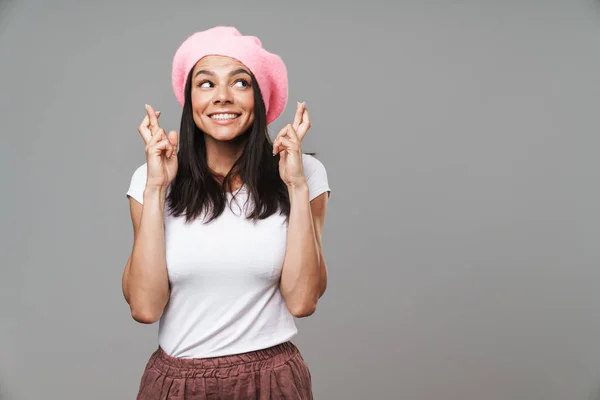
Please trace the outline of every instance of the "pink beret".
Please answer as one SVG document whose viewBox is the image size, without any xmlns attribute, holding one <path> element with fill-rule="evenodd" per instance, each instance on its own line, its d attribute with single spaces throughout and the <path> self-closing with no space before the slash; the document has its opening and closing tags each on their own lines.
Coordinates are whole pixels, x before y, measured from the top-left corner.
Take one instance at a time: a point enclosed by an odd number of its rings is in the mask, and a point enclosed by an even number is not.
<svg viewBox="0 0 600 400">
<path fill-rule="evenodd" d="M 185 85 L 190 71 L 200 59 L 208 55 L 217 55 L 226 56 L 236 59 L 249 68 L 256 78 L 266 107 L 268 124 L 276 120 L 284 111 L 288 96 L 288 80 L 286 67 L 280 57 L 263 49 L 261 42 L 256 36 L 243 36 L 235 27 L 218 26 L 213 28 L 193 34 L 184 41 L 176 52 L 173 60 L 172 73 L 172 83 L 174 92 L 178 102 L 183 106 L 185 99 Z"/>
</svg>

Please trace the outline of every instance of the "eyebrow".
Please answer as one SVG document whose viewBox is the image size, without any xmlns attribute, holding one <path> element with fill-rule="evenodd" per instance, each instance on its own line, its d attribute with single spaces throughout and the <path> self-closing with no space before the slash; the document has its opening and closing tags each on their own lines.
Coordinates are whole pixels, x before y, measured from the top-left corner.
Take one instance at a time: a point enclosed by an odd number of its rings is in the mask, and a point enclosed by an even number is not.
<svg viewBox="0 0 600 400">
<path fill-rule="evenodd" d="M 244 73 L 245 74 L 250 75 L 250 73 L 244 69 L 243 68 L 239 68 L 239 69 L 233 71 L 229 73 L 229 77 L 234 76 L 238 74 Z M 215 73 L 211 71 L 207 70 L 200 70 L 195 74 L 194 78 L 195 77 L 201 74 L 205 74 L 211 76 L 215 76 Z"/>
</svg>

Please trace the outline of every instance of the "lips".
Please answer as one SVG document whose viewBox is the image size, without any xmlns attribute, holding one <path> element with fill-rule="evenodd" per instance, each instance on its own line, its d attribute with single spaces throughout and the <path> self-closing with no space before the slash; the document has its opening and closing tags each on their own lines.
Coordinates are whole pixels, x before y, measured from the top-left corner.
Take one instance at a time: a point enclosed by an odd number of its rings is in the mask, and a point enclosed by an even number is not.
<svg viewBox="0 0 600 400">
<path fill-rule="evenodd" d="M 229 112 L 223 112 L 219 113 L 213 113 L 209 115 L 210 118 L 217 121 L 225 121 L 232 120 L 238 118 L 241 114 Z"/>
</svg>

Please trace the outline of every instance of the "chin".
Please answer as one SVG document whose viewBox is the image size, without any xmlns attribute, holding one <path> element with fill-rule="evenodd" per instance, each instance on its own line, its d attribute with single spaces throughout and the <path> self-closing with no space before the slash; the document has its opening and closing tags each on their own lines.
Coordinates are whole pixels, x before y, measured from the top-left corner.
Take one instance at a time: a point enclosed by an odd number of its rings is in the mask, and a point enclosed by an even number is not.
<svg viewBox="0 0 600 400">
<path fill-rule="evenodd" d="M 234 140 L 240 137 L 245 135 L 248 131 L 250 127 L 223 126 L 222 127 L 208 126 L 204 126 L 199 128 L 208 136 L 217 141 L 229 141 Z"/>
<path fill-rule="evenodd" d="M 218 131 L 218 132 L 213 131 L 209 131 L 205 134 L 217 141 L 231 141 L 239 137 L 244 135 L 245 132 L 241 131 L 227 132 Z"/>
<path fill-rule="evenodd" d="M 210 123 L 213 121 L 206 121 L 209 123 L 203 123 L 199 128 L 207 135 L 217 141 L 230 141 L 240 137 L 244 135 L 248 132 L 252 125 L 251 123 L 244 123 L 243 126 L 241 124 L 231 123 L 233 124 L 219 126 L 218 124 Z"/>
</svg>

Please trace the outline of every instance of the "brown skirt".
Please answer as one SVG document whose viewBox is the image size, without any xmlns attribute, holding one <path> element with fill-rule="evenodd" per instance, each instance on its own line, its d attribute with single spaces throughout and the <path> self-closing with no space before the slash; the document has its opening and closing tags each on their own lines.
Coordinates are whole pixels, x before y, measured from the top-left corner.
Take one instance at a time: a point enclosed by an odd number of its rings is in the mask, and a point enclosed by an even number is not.
<svg viewBox="0 0 600 400">
<path fill-rule="evenodd" d="M 269 348 L 235 355 L 210 358 L 185 359 L 170 356 L 160 347 L 151 355 L 141 379 L 137 400 L 276 400 L 280 399 L 293 400 L 313 400 L 310 371 L 298 348 L 289 341 Z"/>
</svg>

